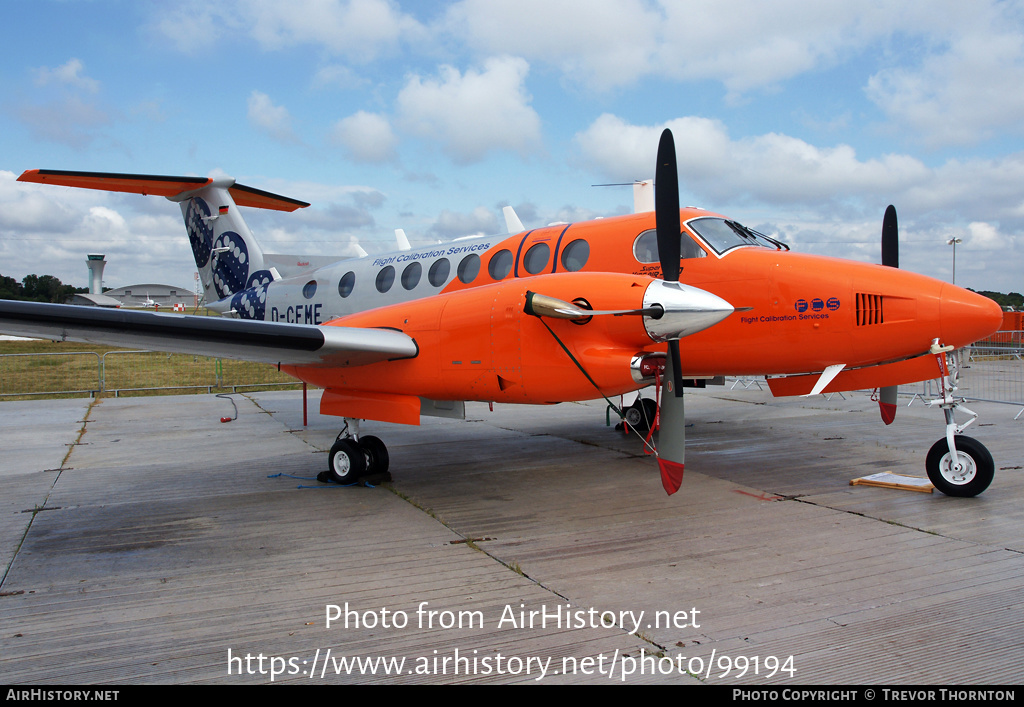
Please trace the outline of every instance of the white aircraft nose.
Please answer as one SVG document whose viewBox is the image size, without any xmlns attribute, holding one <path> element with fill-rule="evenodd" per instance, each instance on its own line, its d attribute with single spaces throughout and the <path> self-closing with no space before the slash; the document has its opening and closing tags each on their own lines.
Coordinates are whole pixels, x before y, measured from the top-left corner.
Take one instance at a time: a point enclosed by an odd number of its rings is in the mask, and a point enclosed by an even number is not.
<svg viewBox="0 0 1024 707">
<path fill-rule="evenodd" d="M 661 317 L 644 316 L 645 329 L 652 340 L 660 342 L 685 337 L 717 324 L 735 311 L 731 304 L 714 294 L 698 288 L 680 283 L 655 280 L 646 290 L 643 303 L 645 309 L 651 307 L 661 307 L 664 311 Z"/>
</svg>

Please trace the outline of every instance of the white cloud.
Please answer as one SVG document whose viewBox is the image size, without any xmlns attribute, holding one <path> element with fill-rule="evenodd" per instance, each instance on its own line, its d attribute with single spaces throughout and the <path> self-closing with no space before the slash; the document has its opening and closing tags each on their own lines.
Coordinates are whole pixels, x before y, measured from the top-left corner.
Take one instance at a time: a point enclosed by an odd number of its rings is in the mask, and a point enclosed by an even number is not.
<svg viewBox="0 0 1024 707">
<path fill-rule="evenodd" d="M 123 236 L 127 234 L 127 222 L 121 214 L 105 206 L 94 206 L 89 209 L 88 215 L 82 221 L 86 231 L 93 234 L 108 236 L 112 235 Z"/>
<path fill-rule="evenodd" d="M 447 31 L 478 51 L 491 55 L 505 53 L 552 64 L 574 79 L 596 86 L 616 86 L 628 83 L 650 71 L 652 56 L 657 48 L 659 13 L 640 0 L 587 0 L 551 2 L 547 0 L 465 0 L 452 5 L 445 19 Z"/>
<path fill-rule="evenodd" d="M 958 26 L 949 29 L 949 41 L 922 58 L 920 65 L 888 67 L 870 77 L 865 88 L 867 96 L 881 108 L 895 124 L 929 147 L 975 144 L 991 137 L 1000 130 L 1009 129 L 1019 133 L 1024 117 L 1024 93 L 1019 89 L 1024 83 L 1024 32 L 1018 11 L 1013 6 L 977 7 L 970 3 L 954 14 Z"/>
<path fill-rule="evenodd" d="M 992 250 L 1001 249 L 1006 246 L 1006 238 L 1001 235 L 997 226 L 986 222 L 972 222 L 967 226 L 968 234 L 967 242 L 969 247 L 985 250 Z"/>
<path fill-rule="evenodd" d="M 297 142 L 297 139 L 291 127 L 291 117 L 287 109 L 282 106 L 275 106 L 267 94 L 253 90 L 247 102 L 248 119 L 252 125 L 280 142 L 289 143 Z"/>
<path fill-rule="evenodd" d="M 917 8 L 911 5 L 850 3 L 845 0 L 783 0 L 767 3 L 757 0 L 690 0 L 686 2 L 638 0 L 462 0 L 451 7 L 445 18 L 445 30 L 482 54 L 510 53 L 534 62 L 557 66 L 569 80 L 600 90 L 630 85 L 649 75 L 683 81 L 719 80 L 733 96 L 754 89 L 770 86 L 805 72 L 826 67 L 901 30 L 920 31 L 924 20 L 942 14 L 943 7 Z"/>
<path fill-rule="evenodd" d="M 476 208 L 470 213 L 461 213 L 443 210 L 435 222 L 428 230 L 429 234 L 445 240 L 472 235 L 499 233 L 497 214 L 494 210 L 482 206 Z"/>
<path fill-rule="evenodd" d="M 903 155 L 887 155 L 879 159 L 859 160 L 853 148 L 842 144 L 828 148 L 817 147 L 797 138 L 774 133 L 733 140 L 719 121 L 696 117 L 679 118 L 660 126 L 638 126 L 629 124 L 616 116 L 604 114 L 576 138 L 587 162 L 611 179 L 625 181 L 653 176 L 656 149 L 663 127 L 671 128 L 675 140 L 681 188 L 714 204 L 733 204 L 753 200 L 769 203 L 812 204 L 843 201 L 851 194 L 861 196 L 890 194 L 896 191 L 905 191 L 930 180 L 933 175 L 918 159 Z"/>
<path fill-rule="evenodd" d="M 498 57 L 486 60 L 482 71 L 471 69 L 462 74 L 452 66 L 441 66 L 439 79 L 411 76 L 398 95 L 397 102 L 402 124 L 412 133 L 441 143 L 445 152 L 455 161 L 463 164 L 481 160 L 491 150 L 510 150 L 525 154 L 535 149 L 541 141 L 540 118 L 529 104 L 530 98 L 523 85 L 530 66 L 523 59 L 512 57 Z"/>
<path fill-rule="evenodd" d="M 357 88 L 367 83 L 366 79 L 359 76 L 348 66 L 332 64 L 320 68 L 315 73 L 312 82 L 313 86 L 320 88 L 330 87 L 335 88 L 350 89 Z"/>
<path fill-rule="evenodd" d="M 38 86 L 45 86 L 51 84 L 61 85 L 91 93 L 96 93 L 99 89 L 99 81 L 83 75 L 84 66 L 80 59 L 72 58 L 63 65 L 52 69 L 46 67 L 42 67 L 35 70 L 36 77 L 35 81 Z"/>
<path fill-rule="evenodd" d="M 356 161 L 372 163 L 393 161 L 396 156 L 395 149 L 397 140 L 387 119 L 382 115 L 360 111 L 335 123 L 331 132 L 331 140 L 345 149 L 350 158 Z"/>
<path fill-rule="evenodd" d="M 385 0 L 294 0 L 288 3 L 282 3 L 275 0 L 259 0 L 245 2 L 245 9 L 252 24 L 252 35 L 264 46 L 272 48 L 297 44 L 310 43 L 321 45 L 334 53 L 343 55 L 355 61 L 370 61 L 380 53 L 394 50 L 403 34 L 415 34 L 420 31 L 418 23 L 408 15 L 402 13 L 396 4 Z"/>
<path fill-rule="evenodd" d="M 57 201 L 47 196 L 43 190 L 36 186 L 16 181 L 18 175 L 8 171 L 0 171 L 0 231 L 11 234 L 21 229 L 30 228 L 42 233 L 51 234 L 63 232 L 71 228 L 77 219 L 76 208 L 62 201 Z"/>
<path fill-rule="evenodd" d="M 89 102 L 85 102 L 73 96 L 64 99 L 41 105 L 26 103 L 14 108 L 14 114 L 36 138 L 68 145 L 75 148 L 82 148 L 88 145 L 98 137 L 100 128 L 111 125 L 113 121 L 106 111 Z"/>
<path fill-rule="evenodd" d="M 247 35 L 267 49 L 276 50 L 292 46 L 308 44 L 322 47 L 332 54 L 344 56 L 353 61 L 365 62 L 396 50 L 403 38 L 413 41 L 424 36 L 424 28 L 390 0 L 294 0 L 284 3 L 273 0 L 233 0 L 213 6 L 203 0 L 193 0 L 170 8 L 160 7 L 160 16 L 151 24 L 154 31 L 168 38 L 184 53 L 195 53 L 210 48 L 227 36 Z"/>
</svg>

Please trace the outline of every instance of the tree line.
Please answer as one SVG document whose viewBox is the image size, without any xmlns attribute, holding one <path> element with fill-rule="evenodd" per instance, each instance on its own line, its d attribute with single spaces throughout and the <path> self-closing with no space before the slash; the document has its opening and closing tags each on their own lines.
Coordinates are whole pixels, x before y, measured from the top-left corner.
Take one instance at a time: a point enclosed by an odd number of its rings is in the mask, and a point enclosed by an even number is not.
<svg viewBox="0 0 1024 707">
<path fill-rule="evenodd" d="M 12 277 L 0 275 L 0 299 L 60 303 L 66 302 L 74 295 L 80 293 L 88 293 L 89 289 L 85 287 L 77 288 L 71 285 L 65 285 L 55 276 L 30 274 L 25 276 L 20 283 Z"/>
<path fill-rule="evenodd" d="M 1013 292 L 1007 294 L 990 291 L 977 291 L 977 294 L 985 296 L 995 301 L 1003 308 L 1012 307 L 1016 311 L 1020 311 L 1024 310 L 1024 297 L 1021 293 Z"/>
</svg>

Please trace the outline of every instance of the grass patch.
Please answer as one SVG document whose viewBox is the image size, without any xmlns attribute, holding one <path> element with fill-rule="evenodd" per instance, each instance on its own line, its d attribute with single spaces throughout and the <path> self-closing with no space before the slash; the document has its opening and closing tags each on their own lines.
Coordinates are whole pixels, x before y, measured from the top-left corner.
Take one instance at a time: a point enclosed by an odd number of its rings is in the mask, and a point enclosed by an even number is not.
<svg viewBox="0 0 1024 707">
<path fill-rule="evenodd" d="M 115 390 L 120 395 L 151 395 L 207 392 L 209 386 L 217 390 L 235 386 L 300 385 L 295 379 L 278 371 L 273 365 L 184 354 L 172 354 L 157 352 L 139 352 L 111 347 L 68 342 L 32 341 L 0 341 L 0 394 L 5 400 L 90 396 L 101 390 L 108 394 Z"/>
</svg>

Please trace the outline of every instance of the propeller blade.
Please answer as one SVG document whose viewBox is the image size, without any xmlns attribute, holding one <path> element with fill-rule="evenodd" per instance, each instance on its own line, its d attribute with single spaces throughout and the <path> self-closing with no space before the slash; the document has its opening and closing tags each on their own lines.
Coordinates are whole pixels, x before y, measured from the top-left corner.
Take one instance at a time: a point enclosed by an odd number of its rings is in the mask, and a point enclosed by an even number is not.
<svg viewBox="0 0 1024 707">
<path fill-rule="evenodd" d="M 655 208 L 657 239 L 662 276 L 665 281 L 673 282 L 678 281 L 680 270 L 680 238 L 681 228 L 679 210 L 678 178 L 676 156 L 673 137 L 670 129 L 664 129 L 659 143 L 655 179 Z"/>
<path fill-rule="evenodd" d="M 678 178 L 677 162 L 673 136 L 670 130 L 666 128 L 661 135 L 658 151 L 655 178 L 655 208 L 657 240 L 663 280 L 667 282 L 677 282 L 679 278 L 681 250 L 680 239 L 681 227 L 679 211 Z M 683 388 L 682 384 L 679 345 L 677 340 L 669 343 L 670 360 L 675 362 L 673 377 L 666 374 L 666 380 L 673 381 L 674 397 L 681 398 Z"/>
<path fill-rule="evenodd" d="M 681 485 L 684 468 L 685 442 L 685 416 L 681 385 L 677 385 L 676 381 L 679 377 L 678 356 L 678 340 L 669 342 L 670 351 L 675 351 L 666 360 L 664 392 L 661 399 L 659 413 L 658 463 L 664 489 L 670 495 L 676 492 Z"/>
<path fill-rule="evenodd" d="M 899 267 L 898 221 L 896 211 L 893 205 L 889 205 L 886 210 L 883 219 L 881 243 L 882 259 L 882 265 L 895 268 Z M 879 394 L 880 413 L 883 421 L 886 425 L 893 423 L 897 409 L 896 405 L 898 386 L 887 386 L 880 389 Z"/>
<path fill-rule="evenodd" d="M 898 386 L 884 386 L 879 391 L 879 403 L 881 418 L 886 425 L 891 424 L 895 419 L 897 408 L 897 402 Z"/>
<path fill-rule="evenodd" d="M 893 205 L 889 205 L 885 212 L 883 220 L 881 244 L 882 258 L 882 264 L 890 267 L 899 268 L 898 224 L 896 211 Z"/>
</svg>

